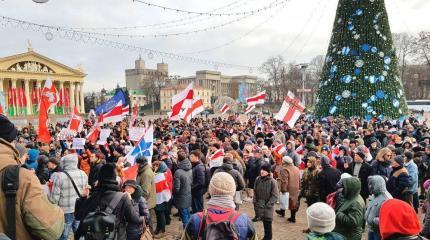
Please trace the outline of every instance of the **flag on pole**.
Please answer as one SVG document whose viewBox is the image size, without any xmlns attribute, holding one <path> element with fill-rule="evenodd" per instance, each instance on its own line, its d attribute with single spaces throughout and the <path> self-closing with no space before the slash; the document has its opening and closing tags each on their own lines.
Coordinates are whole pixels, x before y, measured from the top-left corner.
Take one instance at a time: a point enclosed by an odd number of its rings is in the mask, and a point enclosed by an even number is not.
<svg viewBox="0 0 430 240">
<path fill-rule="evenodd" d="M 294 127 L 295 124 L 298 119 L 305 108 L 300 102 L 298 98 L 296 98 L 292 92 L 288 92 L 288 93 L 279 112 L 278 113 L 274 118 L 281 121 L 286 122 L 290 127 Z"/>
<path fill-rule="evenodd" d="M 228 104 L 224 104 L 220 110 L 221 114 L 225 114 L 226 113 L 230 110 L 230 106 Z"/>
<path fill-rule="evenodd" d="M 122 121 L 126 115 L 127 115 L 129 110 L 128 106 L 124 107 L 123 108 L 122 101 L 119 101 L 114 108 L 109 111 L 109 112 L 102 114 L 103 123 L 106 124 L 110 123 L 114 123 Z"/>
<path fill-rule="evenodd" d="M 47 125 L 48 115 L 48 111 L 49 111 L 51 107 L 55 106 L 59 100 L 58 92 L 57 91 L 51 80 L 52 79 L 47 79 L 41 93 L 41 99 L 39 107 L 39 131 L 38 135 L 39 137 L 38 141 L 46 143 L 50 143 L 51 139 L 51 136 Z"/>
<path fill-rule="evenodd" d="M 137 144 L 126 156 L 127 161 L 132 165 L 136 164 L 135 163 L 135 159 L 140 156 L 145 156 L 148 160 L 149 164 L 151 164 L 152 157 L 153 153 L 153 132 L 154 130 L 152 124 L 146 131 L 144 136 L 142 138 Z"/>
<path fill-rule="evenodd" d="M 182 113 L 182 119 L 188 123 L 190 123 L 191 119 L 197 115 L 205 110 L 204 105 L 202 99 L 195 99 L 191 107 L 187 109 L 185 109 Z"/>
<path fill-rule="evenodd" d="M 252 112 L 256 107 L 255 105 L 251 105 L 247 106 L 247 107 L 245 111 L 245 114 L 248 114 Z"/>
<path fill-rule="evenodd" d="M 182 109 L 185 108 L 190 108 L 193 103 L 194 92 L 193 91 L 193 83 L 190 83 L 184 90 L 177 94 L 172 97 L 172 109 L 170 113 L 169 112 L 169 117 L 170 119 L 175 121 L 180 119 L 180 114 Z"/>
<path fill-rule="evenodd" d="M 264 104 L 266 96 L 266 92 L 264 91 L 261 92 L 256 95 L 246 99 L 247 104 L 250 105 Z"/>
<path fill-rule="evenodd" d="M 74 110 L 71 115 L 71 120 L 70 118 L 68 129 L 76 134 L 76 133 L 81 131 L 82 129 L 84 120 L 82 118 L 79 114 L 77 107 L 74 107 Z"/>
<path fill-rule="evenodd" d="M 95 109 L 96 114 L 99 115 L 110 112 L 111 111 L 118 105 L 118 102 L 121 102 L 124 106 L 128 103 L 126 101 L 124 92 L 120 89 L 118 89 L 113 97 L 112 97 L 108 100 L 104 102 Z"/>
<path fill-rule="evenodd" d="M 210 168 L 217 167 L 218 167 L 222 166 L 223 162 L 224 156 L 225 155 L 223 149 L 219 149 L 213 153 L 210 157 L 210 161 L 209 164 Z"/>
</svg>

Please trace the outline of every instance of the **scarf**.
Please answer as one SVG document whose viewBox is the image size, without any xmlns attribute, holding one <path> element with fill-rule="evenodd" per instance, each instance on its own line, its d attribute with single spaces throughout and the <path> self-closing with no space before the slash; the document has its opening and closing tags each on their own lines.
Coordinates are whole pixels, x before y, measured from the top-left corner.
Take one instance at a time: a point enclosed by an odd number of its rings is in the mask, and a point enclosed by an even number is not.
<svg viewBox="0 0 430 240">
<path fill-rule="evenodd" d="M 233 198 L 232 196 L 224 195 L 214 195 L 216 196 L 211 196 L 211 198 L 208 202 L 208 205 L 213 206 L 224 208 L 235 209 L 236 206 L 233 200 Z"/>
</svg>

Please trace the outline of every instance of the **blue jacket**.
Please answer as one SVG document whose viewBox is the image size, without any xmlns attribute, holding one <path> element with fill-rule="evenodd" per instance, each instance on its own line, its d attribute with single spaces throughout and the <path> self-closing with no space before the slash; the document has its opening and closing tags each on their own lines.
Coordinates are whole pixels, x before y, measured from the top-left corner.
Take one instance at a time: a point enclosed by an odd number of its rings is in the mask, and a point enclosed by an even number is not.
<svg viewBox="0 0 430 240">
<path fill-rule="evenodd" d="M 256 239 L 256 235 L 254 227 L 249 218 L 246 214 L 240 214 L 234 221 L 234 225 L 237 232 L 239 236 L 239 240 L 252 240 Z M 200 225 L 202 221 L 202 213 L 196 213 L 191 216 L 191 218 L 184 231 L 184 235 L 186 240 L 197 240 L 198 238 Z M 208 214 L 212 214 L 220 216 L 225 214 L 228 217 L 230 211 L 234 211 L 233 209 L 229 209 L 213 208 L 209 207 L 207 210 Z M 212 216 L 211 218 L 216 219 L 217 217 Z"/>
<path fill-rule="evenodd" d="M 412 194 L 417 193 L 418 189 L 418 168 L 416 164 L 411 160 L 411 161 L 405 163 L 404 165 L 408 172 L 409 176 L 409 184 L 410 182 L 409 190 L 410 190 Z"/>
</svg>

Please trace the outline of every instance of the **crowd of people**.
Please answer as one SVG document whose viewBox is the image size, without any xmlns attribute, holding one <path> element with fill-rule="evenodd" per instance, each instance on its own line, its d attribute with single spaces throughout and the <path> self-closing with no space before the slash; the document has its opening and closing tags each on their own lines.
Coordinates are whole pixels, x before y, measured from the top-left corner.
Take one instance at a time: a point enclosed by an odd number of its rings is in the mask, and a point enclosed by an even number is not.
<svg viewBox="0 0 430 240">
<path fill-rule="evenodd" d="M 293 127 L 269 117 L 260 116 L 242 121 L 234 114 L 228 118 L 193 118 L 190 123 L 157 119 L 152 121 L 136 120 L 135 126 L 143 127 L 154 126 L 153 156 L 138 155 L 132 165 L 127 159 L 127 153 L 137 143 L 129 140 L 128 120 L 103 126 L 112 130 L 106 144 L 97 144 L 87 140 L 83 149 L 73 149 L 69 140 L 60 140 L 59 133 L 68 123 L 51 124 L 52 140 L 49 144 L 38 142 L 37 131 L 30 125 L 18 130 L 5 115 L 0 115 L 0 201 L 7 204 L 0 204 L 0 232 L 11 239 L 68 239 L 73 235 L 75 239 L 122 239 L 133 240 L 154 238 L 163 239 L 175 212 L 182 222 L 183 233 L 177 239 L 258 239 L 254 225 L 261 221 L 264 228 L 264 240 L 273 239 L 272 224 L 274 217 L 287 217 L 285 224 L 294 224 L 301 204 L 305 204 L 308 229 L 304 230 L 303 238 L 311 240 L 337 239 L 360 240 L 364 235 L 368 239 L 425 239 L 430 237 L 430 159 L 430 132 L 425 123 L 411 117 L 402 121 L 392 121 L 337 118 L 313 119 L 309 116 L 302 116 Z M 88 119 L 76 136 L 85 137 L 96 121 Z M 240 207 L 244 202 L 252 203 L 255 215 L 251 216 L 241 212 Z M 130 177 L 130 169 L 135 169 L 135 176 Z M 425 215 L 420 222 L 419 211 Z"/>
</svg>

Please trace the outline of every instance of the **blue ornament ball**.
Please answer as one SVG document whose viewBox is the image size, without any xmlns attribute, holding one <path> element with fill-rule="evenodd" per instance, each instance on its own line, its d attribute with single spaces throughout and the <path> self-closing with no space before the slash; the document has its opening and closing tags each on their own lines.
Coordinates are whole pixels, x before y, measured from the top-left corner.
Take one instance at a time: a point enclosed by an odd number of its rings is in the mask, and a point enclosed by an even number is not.
<svg viewBox="0 0 430 240">
<path fill-rule="evenodd" d="M 383 99 L 385 96 L 385 91 L 383 90 L 377 90 L 376 93 L 376 97 L 379 99 Z"/>
</svg>

